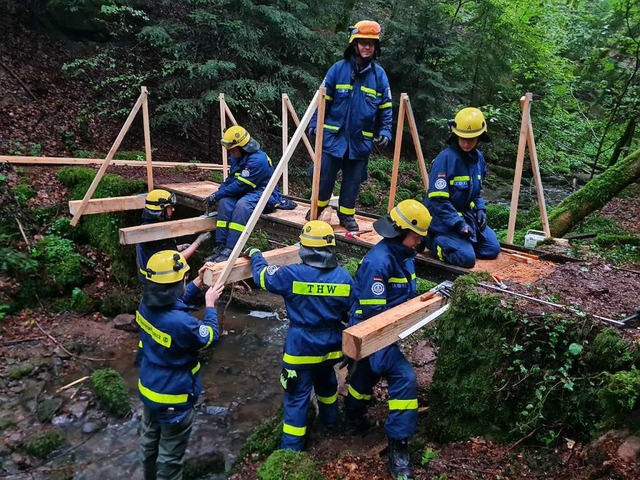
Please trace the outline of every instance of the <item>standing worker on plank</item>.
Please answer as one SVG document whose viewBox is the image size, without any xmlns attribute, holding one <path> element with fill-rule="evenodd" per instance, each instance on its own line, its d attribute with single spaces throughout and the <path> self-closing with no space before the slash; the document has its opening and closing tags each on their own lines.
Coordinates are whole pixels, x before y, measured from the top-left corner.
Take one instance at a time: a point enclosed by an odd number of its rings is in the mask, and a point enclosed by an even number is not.
<svg viewBox="0 0 640 480">
<path fill-rule="evenodd" d="M 415 271 L 415 255 L 420 249 L 432 218 L 426 207 L 416 200 L 404 200 L 391 210 L 390 214 L 374 222 L 373 228 L 384 238 L 364 256 L 356 274 L 356 300 L 351 308 L 349 325 L 354 325 L 396 306 L 416 296 L 417 286 Z M 371 426 L 365 417 L 366 409 L 373 395 L 373 388 L 382 376 L 388 381 L 389 411 L 385 426 L 389 447 L 389 468 L 394 478 L 407 479 L 411 477 L 408 442 L 416 430 L 418 413 L 417 386 L 415 372 L 400 350 L 395 343 L 359 361 L 351 376 L 346 403 L 347 427 L 352 433 L 365 432 Z"/>
<path fill-rule="evenodd" d="M 337 264 L 335 249 L 336 244 L 334 232 L 329 224 L 318 220 L 307 222 L 302 229 L 299 254 L 303 264 L 284 266 L 269 265 L 257 248 L 248 248 L 244 254 L 250 257 L 254 281 L 263 289 L 283 296 L 290 322 L 284 348 L 283 367 L 280 380 L 284 390 L 284 419 L 281 448 L 299 451 L 303 449 L 306 427 L 307 412 L 312 388 L 317 396 L 321 423 L 327 429 L 336 431 L 339 427 L 339 412 L 337 400 L 337 382 L 334 365 L 342 359 L 342 330 L 352 301 L 353 281 L 351 275 Z"/>
<path fill-rule="evenodd" d="M 231 153 L 231 163 L 229 175 L 225 181 L 219 186 L 218 190 L 205 199 L 206 207 L 217 207 L 218 213 L 215 237 L 215 247 L 207 260 L 217 262 L 227 261 L 233 249 L 245 227 L 274 171 L 271 159 L 260 148 L 260 144 L 250 136 L 247 130 L 240 126 L 232 126 L 224 132 L 221 142 L 224 148 Z M 276 208 L 288 210 L 297 207 L 294 202 L 283 198 L 276 187 L 272 193 L 264 211 L 269 212 Z"/>
<path fill-rule="evenodd" d="M 344 59 L 337 62 L 330 68 L 322 84 L 326 89 L 326 112 L 324 125 L 318 127 L 316 115 L 312 118 L 308 130 L 309 136 L 314 136 L 318 128 L 323 128 L 323 144 L 318 205 L 318 217 L 330 201 L 338 172 L 342 170 L 342 180 L 339 199 L 338 217 L 341 225 L 348 231 L 358 231 L 359 227 L 354 217 L 356 200 L 362 182 L 366 180 L 368 160 L 374 144 L 384 147 L 391 141 L 392 115 L 392 98 L 386 71 L 376 61 L 380 54 L 380 26 L 377 22 L 364 20 L 349 28 L 349 45 L 344 54 Z M 310 211 L 305 218 L 310 220 Z"/>
<path fill-rule="evenodd" d="M 183 255 L 175 250 L 164 250 L 153 255 L 145 267 L 147 277 L 142 298 L 135 318 L 140 327 L 140 338 L 144 345 L 138 388 L 144 406 L 139 443 L 141 460 L 143 464 L 145 480 L 182 478 L 183 459 L 195 417 L 195 403 L 202 390 L 202 381 L 200 377 L 198 355 L 200 351 L 213 345 L 218 339 L 218 324 L 215 304 L 225 286 L 218 285 L 208 288 L 205 294 L 205 313 L 202 322 L 190 313 L 195 309 L 190 305 L 202 291 L 204 267 L 199 270 L 197 278 L 186 284 L 189 267 Z"/>
<path fill-rule="evenodd" d="M 500 246 L 495 232 L 488 226 L 485 203 L 482 197 L 482 185 L 487 172 L 486 163 L 482 154 L 477 148 L 479 141 L 490 142 L 485 117 L 478 108 L 464 108 L 458 112 L 451 126 L 451 134 L 447 141 L 449 145 L 446 149 L 439 153 L 433 163 L 429 177 L 429 188 L 425 200 L 425 204 L 433 216 L 427 239 L 427 247 L 439 259 L 453 265 L 469 268 L 474 267 L 476 259 L 494 259 L 500 254 Z"/>
</svg>

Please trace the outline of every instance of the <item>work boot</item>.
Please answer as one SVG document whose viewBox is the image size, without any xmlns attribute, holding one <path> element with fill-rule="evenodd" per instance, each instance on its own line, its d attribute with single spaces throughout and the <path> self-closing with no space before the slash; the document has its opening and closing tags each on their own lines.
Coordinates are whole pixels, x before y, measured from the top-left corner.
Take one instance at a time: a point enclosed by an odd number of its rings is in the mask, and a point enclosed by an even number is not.
<svg viewBox="0 0 640 480">
<path fill-rule="evenodd" d="M 319 219 L 322 213 L 326 207 L 318 207 L 317 210 L 317 219 Z M 305 215 L 305 219 L 306 221 L 310 221 L 311 215 L 311 209 L 309 209 Z"/>
<path fill-rule="evenodd" d="M 408 439 L 398 440 L 389 438 L 388 443 L 389 447 L 388 452 L 389 469 L 395 480 L 411 480 L 412 472 L 410 468 L 410 460 L 408 448 Z"/>
<path fill-rule="evenodd" d="M 232 252 L 232 249 L 228 248 L 224 248 L 213 261 L 217 263 L 219 263 L 224 262 L 228 260 Z"/>
<path fill-rule="evenodd" d="M 218 243 L 214 246 L 211 255 L 205 258 L 205 262 L 214 262 L 215 260 L 218 256 L 225 248 L 224 244 Z"/>
<path fill-rule="evenodd" d="M 355 232 L 359 231 L 359 227 L 353 215 L 348 215 L 338 214 L 339 221 L 340 225 L 344 227 L 348 231 Z"/>
</svg>

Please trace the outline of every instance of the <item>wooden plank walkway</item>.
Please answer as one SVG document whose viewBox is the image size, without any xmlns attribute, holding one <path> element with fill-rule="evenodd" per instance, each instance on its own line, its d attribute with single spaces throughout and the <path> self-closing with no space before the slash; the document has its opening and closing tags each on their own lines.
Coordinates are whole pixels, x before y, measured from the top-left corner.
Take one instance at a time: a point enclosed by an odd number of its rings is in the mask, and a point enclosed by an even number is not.
<svg viewBox="0 0 640 480">
<path fill-rule="evenodd" d="M 526 263 L 517 253 L 504 251 L 494 260 L 478 260 L 474 268 L 470 269 L 449 265 L 433 257 L 428 251 L 418 255 L 416 260 L 431 267 L 457 274 L 464 274 L 483 271 L 500 277 L 504 280 L 519 283 L 527 283 L 549 275 L 556 267 L 555 263 L 538 259 L 532 259 L 530 263 Z M 334 228 L 337 240 L 366 248 L 370 248 L 382 239 L 373 229 L 375 218 L 363 215 L 355 215 L 362 233 L 359 237 L 348 237 L 347 232 L 339 223 L 336 212 L 333 208 L 327 208 L 320 217 Z M 218 189 L 219 184 L 207 181 L 164 185 L 158 187 L 175 193 L 179 203 L 184 204 L 197 210 L 204 211 L 203 200 Z M 310 207 L 309 203 L 297 201 L 298 205 L 294 210 L 277 210 L 272 213 L 262 215 L 260 219 L 297 228 L 302 228 L 305 222 L 305 215 Z"/>
</svg>

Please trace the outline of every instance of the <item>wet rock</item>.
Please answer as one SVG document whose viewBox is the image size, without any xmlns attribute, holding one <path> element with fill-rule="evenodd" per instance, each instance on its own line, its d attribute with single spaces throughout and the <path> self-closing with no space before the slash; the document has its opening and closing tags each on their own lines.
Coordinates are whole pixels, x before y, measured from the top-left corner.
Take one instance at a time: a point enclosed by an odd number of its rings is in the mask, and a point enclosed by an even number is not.
<svg viewBox="0 0 640 480">
<path fill-rule="evenodd" d="M 68 414 L 63 414 L 65 415 L 60 415 L 54 416 L 51 420 L 51 424 L 54 426 L 62 427 L 71 425 L 73 423 L 74 419 L 72 415 Z"/>
<path fill-rule="evenodd" d="M 633 462 L 637 461 L 638 457 L 638 452 L 640 449 L 640 437 L 634 436 L 630 436 L 626 438 L 623 444 L 621 444 L 617 451 L 618 457 L 622 459 L 629 462 Z"/>
<path fill-rule="evenodd" d="M 69 412 L 76 418 L 81 419 L 84 415 L 89 405 L 89 401 L 77 401 L 68 407 Z"/>
<path fill-rule="evenodd" d="M 49 421 L 60 408 L 62 405 L 62 399 L 58 397 L 53 397 L 55 398 L 46 399 L 38 404 L 36 408 L 36 415 L 39 421 L 43 423 Z"/>
<path fill-rule="evenodd" d="M 99 421 L 88 421 L 83 424 L 82 429 L 82 433 L 87 434 L 92 434 L 106 427 L 106 423 L 102 421 L 97 420 Z"/>
<path fill-rule="evenodd" d="M 113 318 L 113 325 L 115 329 L 121 330 L 129 332 L 136 333 L 139 331 L 139 327 L 135 321 L 135 316 L 131 314 L 126 313 L 122 313 Z"/>
<path fill-rule="evenodd" d="M 55 351 L 54 349 L 54 354 L 56 355 L 57 359 L 66 360 L 70 359 L 71 357 L 71 355 L 70 355 L 59 347 L 56 347 Z"/>
<path fill-rule="evenodd" d="M 203 454 L 186 459 L 184 466 L 184 479 L 193 479 L 202 477 L 209 474 L 218 473 L 223 473 L 225 470 L 225 463 L 224 454 L 218 451 L 214 451 L 209 453 Z"/>
</svg>

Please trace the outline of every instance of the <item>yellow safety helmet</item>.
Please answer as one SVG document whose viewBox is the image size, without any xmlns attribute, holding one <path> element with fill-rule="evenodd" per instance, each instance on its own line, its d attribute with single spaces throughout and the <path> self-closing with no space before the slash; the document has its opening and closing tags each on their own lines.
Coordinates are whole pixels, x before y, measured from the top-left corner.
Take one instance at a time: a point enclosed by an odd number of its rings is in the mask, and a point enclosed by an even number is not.
<svg viewBox="0 0 640 480">
<path fill-rule="evenodd" d="M 318 220 L 313 220 L 308 222 L 303 226 L 300 238 L 301 245 L 307 247 L 320 247 L 335 246 L 336 244 L 335 235 L 331 226 L 326 222 Z"/>
<path fill-rule="evenodd" d="M 349 38 L 349 44 L 351 44 L 355 39 L 360 38 L 365 38 L 379 40 L 381 31 L 382 30 L 378 22 L 366 20 L 363 20 L 356 23 L 355 25 L 348 28 Z"/>
<path fill-rule="evenodd" d="M 478 137 L 487 132 L 487 125 L 483 114 L 478 108 L 469 107 L 461 110 L 457 113 L 454 120 L 451 125 L 451 132 L 462 138 L 473 138 Z"/>
<path fill-rule="evenodd" d="M 148 281 L 158 284 L 172 284 L 182 281 L 190 268 L 184 257 L 180 252 L 173 250 L 164 250 L 156 253 L 150 257 L 145 268 L 140 270 L 145 274 Z"/>
<path fill-rule="evenodd" d="M 248 144 L 251 139 L 251 137 L 246 129 L 240 126 L 232 126 L 225 131 L 221 140 L 221 143 L 225 149 L 229 150 L 236 147 L 243 147 Z"/>
<path fill-rule="evenodd" d="M 162 211 L 167 207 L 171 205 L 176 205 L 177 203 L 175 194 L 162 189 L 154 189 L 148 193 L 145 199 L 145 208 L 152 211 Z"/>
<path fill-rule="evenodd" d="M 375 230 L 384 238 L 393 238 L 401 235 L 403 230 L 411 230 L 421 236 L 426 236 L 428 228 L 431 222 L 431 216 L 427 208 L 421 203 L 413 199 L 409 199 L 400 202 L 397 206 L 394 207 L 388 215 L 375 221 L 373 225 Z"/>
</svg>

